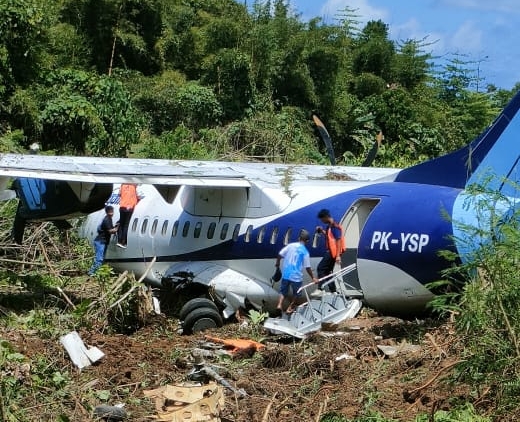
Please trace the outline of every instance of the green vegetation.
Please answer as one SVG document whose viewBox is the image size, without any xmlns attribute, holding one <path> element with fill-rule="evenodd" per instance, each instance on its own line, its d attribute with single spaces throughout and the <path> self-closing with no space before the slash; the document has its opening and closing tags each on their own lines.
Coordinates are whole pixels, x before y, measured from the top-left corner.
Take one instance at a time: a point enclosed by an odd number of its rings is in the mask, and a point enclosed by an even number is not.
<svg viewBox="0 0 520 422">
<path fill-rule="evenodd" d="M 495 413 L 499 416 L 517 414 L 520 370 L 520 310 L 518 304 L 520 300 L 520 276 L 518 272 L 518 251 L 520 247 L 520 217 L 515 200 L 490 187 L 475 186 L 470 189 L 473 196 L 468 198 L 466 206 L 476 210 L 479 224 L 478 228 L 458 222 L 462 233 L 457 240 L 474 251 L 467 258 L 466 262 L 453 268 L 446 273 L 450 290 L 433 305 L 442 311 L 455 313 L 457 330 L 464 343 L 464 354 L 458 367 L 459 372 L 458 377 L 473 387 L 475 396 L 481 400 L 494 400 L 496 409 Z M 505 182 L 506 189 L 509 183 Z"/>
<path fill-rule="evenodd" d="M 490 418 L 479 416 L 471 404 L 466 404 L 462 406 L 448 411 L 444 410 L 437 411 L 432 415 L 423 414 L 416 417 L 412 422 L 491 422 Z M 378 412 L 369 412 L 352 420 L 336 413 L 331 413 L 324 415 L 319 422 L 396 422 L 396 420 L 386 418 Z"/>
<path fill-rule="evenodd" d="M 448 152 L 466 143 L 485 127 L 514 92 L 489 86 L 482 93 L 482 82 L 470 63 L 457 56 L 440 69 L 435 66 L 426 40 L 390 41 L 388 24 L 374 20 L 361 27 L 353 10 L 345 8 L 331 24 L 316 18 L 306 22 L 292 12 L 286 0 L 257 0 L 248 8 L 235 0 L 101 0 L 0 0 L 0 151 L 21 151 L 37 140 L 45 150 L 59 153 L 116 156 L 136 155 L 144 157 L 249 160 L 288 162 L 326 163 L 324 149 L 313 130 L 310 117 L 313 112 L 321 116 L 332 136 L 336 155 L 343 164 L 360 164 L 380 130 L 385 138 L 375 166 L 404 166 Z"/>
</svg>

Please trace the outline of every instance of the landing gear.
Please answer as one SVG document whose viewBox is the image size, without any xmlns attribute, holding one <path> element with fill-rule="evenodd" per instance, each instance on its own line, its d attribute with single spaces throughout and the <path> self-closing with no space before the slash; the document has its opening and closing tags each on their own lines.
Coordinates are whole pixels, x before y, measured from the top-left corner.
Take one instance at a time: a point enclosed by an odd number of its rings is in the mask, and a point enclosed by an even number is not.
<svg viewBox="0 0 520 422">
<path fill-rule="evenodd" d="M 191 334 L 213 328 L 221 327 L 223 325 L 223 321 L 218 311 L 211 307 L 203 306 L 195 309 L 186 315 L 182 324 L 184 334 Z"/>
<path fill-rule="evenodd" d="M 184 321 L 187 315 L 196 309 L 204 307 L 213 309 L 219 313 L 219 310 L 213 301 L 209 299 L 205 298 L 195 298 L 186 302 L 182 307 L 179 313 L 179 320 Z"/>
</svg>

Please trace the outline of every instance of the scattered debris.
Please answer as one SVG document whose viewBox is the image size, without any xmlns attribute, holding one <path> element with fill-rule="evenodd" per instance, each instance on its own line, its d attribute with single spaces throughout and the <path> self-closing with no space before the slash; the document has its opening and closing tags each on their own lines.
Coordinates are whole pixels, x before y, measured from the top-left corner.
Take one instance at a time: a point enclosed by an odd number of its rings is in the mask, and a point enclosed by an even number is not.
<svg viewBox="0 0 520 422">
<path fill-rule="evenodd" d="M 377 345 L 377 347 L 387 358 L 392 358 L 398 355 L 398 354 L 413 353 L 417 352 L 421 350 L 421 346 L 417 345 L 410 344 L 408 343 L 404 342 L 399 345 L 395 346 L 383 345 Z"/>
<path fill-rule="evenodd" d="M 331 332 L 327 331 L 324 331 L 319 333 L 320 336 L 328 338 L 335 337 L 345 337 L 350 335 L 350 333 L 341 331 L 335 331 Z"/>
<path fill-rule="evenodd" d="M 144 391 L 144 396 L 155 400 L 155 406 L 157 415 L 154 419 L 161 422 L 186 422 L 190 421 L 211 422 L 220 422 L 220 415 L 225 403 L 223 392 L 221 388 L 214 382 L 209 383 L 201 386 L 193 385 L 182 385 L 176 386 L 168 385 L 152 390 L 148 390 Z"/>
<path fill-rule="evenodd" d="M 393 346 L 381 345 L 377 345 L 377 347 L 386 357 L 391 358 L 397 356 L 398 352 L 398 348 Z"/>
<path fill-rule="evenodd" d="M 343 353 L 335 358 L 335 361 L 348 360 L 352 360 L 356 358 L 348 353 Z"/>
<path fill-rule="evenodd" d="M 119 421 L 123 420 L 128 416 L 126 411 L 123 407 L 123 405 L 107 406 L 109 405 L 100 405 L 95 408 L 93 412 L 94 416 L 105 420 L 110 422 L 115 421 Z"/>
<path fill-rule="evenodd" d="M 246 339 L 222 339 L 215 337 L 209 336 L 205 336 L 206 339 L 212 342 L 219 343 L 223 343 L 225 351 L 231 355 L 251 356 L 257 351 L 258 351 L 265 347 L 265 345 L 261 343 L 252 340 Z"/>
<path fill-rule="evenodd" d="M 73 363 L 80 369 L 87 367 L 96 362 L 105 356 L 103 352 L 96 347 L 90 347 L 88 350 L 79 335 L 76 331 L 73 331 L 64 336 L 60 337 L 60 341 L 61 343 L 68 353 Z"/>
<path fill-rule="evenodd" d="M 161 313 L 160 303 L 158 298 L 154 296 L 153 295 L 152 300 L 153 309 L 156 315 L 160 315 Z"/>
<path fill-rule="evenodd" d="M 235 388 L 230 382 L 220 375 L 211 367 L 205 364 L 204 360 L 201 360 L 195 364 L 192 369 L 188 374 L 186 378 L 190 381 L 198 382 L 203 383 L 208 383 L 213 380 L 220 384 L 231 391 L 235 394 L 237 398 L 243 398 L 247 396 L 247 394 L 245 390 L 241 388 L 239 389 Z"/>
</svg>

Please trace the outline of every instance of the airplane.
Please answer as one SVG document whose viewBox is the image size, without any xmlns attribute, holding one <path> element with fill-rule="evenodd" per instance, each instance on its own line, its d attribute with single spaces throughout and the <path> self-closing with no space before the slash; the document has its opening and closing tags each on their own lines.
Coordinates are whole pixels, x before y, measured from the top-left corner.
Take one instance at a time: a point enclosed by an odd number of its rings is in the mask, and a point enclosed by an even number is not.
<svg viewBox="0 0 520 422">
<path fill-rule="evenodd" d="M 313 232 L 318 223 L 317 212 L 325 207 L 343 227 L 347 247 L 341 258 L 341 267 L 350 268 L 341 281 L 350 298 L 357 298 L 381 313 L 412 316 L 423 311 L 434 295 L 426 285 L 441 278 L 441 272 L 451 264 L 438 251 L 453 251 L 462 262 L 479 246 L 467 242 L 457 222 L 483 223 L 474 202 L 478 199 L 466 188 L 484 181 L 508 197 L 518 198 L 513 185 L 502 183 L 503 178 L 519 181 L 520 91 L 486 130 L 468 145 L 452 153 L 404 169 L 277 164 L 2 154 L 0 158 L 0 197 L 10 199 L 9 180 L 13 179 L 19 204 L 14 226 L 15 237 L 21 242 L 26 222 L 49 220 L 59 222 L 81 214 L 89 213 L 80 231 L 81 236 L 92 239 L 102 218 L 104 204 L 115 205 L 114 221 L 117 221 L 118 187 L 120 183 L 138 183 L 141 198 L 131 218 L 126 249 L 117 248 L 114 238 L 107 249 L 106 262 L 118 271 L 131 270 L 139 277 L 146 274 L 146 281 L 156 287 L 173 291 L 182 301 L 181 315 L 188 323 L 184 328 L 194 331 L 199 327 L 217 326 L 240 310 L 250 308 L 273 311 L 278 297 L 278 284 L 271 280 L 277 253 L 285 245 L 296 240 L 301 229 Z M 325 251 L 323 239 L 316 233 L 308 247 L 314 267 Z M 500 205 L 497 211 L 507 216 L 513 206 Z"/>
</svg>

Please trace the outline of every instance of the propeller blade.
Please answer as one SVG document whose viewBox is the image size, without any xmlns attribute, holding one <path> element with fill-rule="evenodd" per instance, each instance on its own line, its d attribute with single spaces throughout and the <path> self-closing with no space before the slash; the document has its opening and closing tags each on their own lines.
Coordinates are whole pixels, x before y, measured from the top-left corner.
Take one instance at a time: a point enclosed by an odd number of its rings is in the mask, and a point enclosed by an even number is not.
<svg viewBox="0 0 520 422">
<path fill-rule="evenodd" d="M 329 134 L 327 130 L 321 120 L 315 115 L 313 115 L 313 120 L 317 127 L 321 138 L 325 144 L 331 165 L 336 165 L 336 161 L 331 139 Z"/>
<path fill-rule="evenodd" d="M 377 134 L 376 139 L 371 148 L 367 156 L 362 164 L 362 167 L 367 167 L 371 166 L 377 154 L 379 148 L 384 138 L 384 137 L 381 131 Z"/>
</svg>

